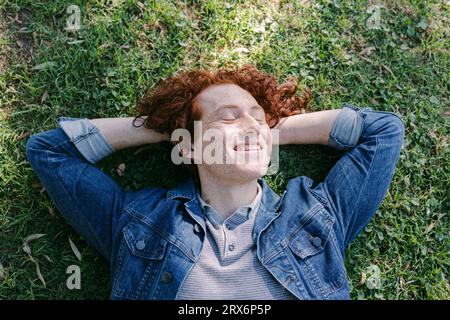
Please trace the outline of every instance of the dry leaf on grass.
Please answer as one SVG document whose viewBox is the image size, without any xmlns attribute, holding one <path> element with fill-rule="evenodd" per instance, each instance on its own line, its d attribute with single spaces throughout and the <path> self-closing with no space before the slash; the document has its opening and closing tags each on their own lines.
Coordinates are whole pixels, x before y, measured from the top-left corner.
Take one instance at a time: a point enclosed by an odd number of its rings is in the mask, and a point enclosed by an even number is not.
<svg viewBox="0 0 450 320">
<path fill-rule="evenodd" d="M 46 286 L 46 283 L 44 278 L 40 270 L 40 267 L 38 262 L 30 255 L 28 255 L 30 259 L 35 265 L 36 269 L 36 274 L 37 272 L 38 277 L 43 284 L 45 289 Z"/>
<path fill-rule="evenodd" d="M 241 48 L 237 48 L 233 50 L 233 52 L 240 53 L 248 53 L 249 51 L 248 49 L 244 47 L 239 47 Z"/>
<path fill-rule="evenodd" d="M 0 280 L 2 280 L 6 278 L 6 271 L 1 262 L 0 265 Z"/>
<path fill-rule="evenodd" d="M 33 258 L 31 248 L 29 245 L 29 242 L 40 238 L 46 235 L 47 234 L 31 234 L 25 238 L 23 244 L 23 248 L 24 252 L 26 252 L 31 261 L 35 264 L 37 276 L 46 288 L 46 283 L 40 269 L 39 263 Z"/>
<path fill-rule="evenodd" d="M 27 242 L 38 239 L 46 235 L 47 234 L 31 234 L 25 238 L 24 241 L 25 242 Z"/>
<path fill-rule="evenodd" d="M 430 233 L 429 232 L 434 228 L 435 224 L 436 223 L 432 223 L 425 229 L 424 234 Z"/>
<path fill-rule="evenodd" d="M 31 249 L 28 243 L 24 243 L 23 246 L 23 251 L 28 254 L 30 255 L 31 253 Z"/>
<path fill-rule="evenodd" d="M 118 166 L 117 173 L 118 175 L 122 177 L 124 175 L 126 166 L 124 165 L 126 164 L 122 163 Z"/>
<path fill-rule="evenodd" d="M 48 96 L 49 96 L 48 91 L 45 91 L 41 98 L 41 103 L 43 103 L 47 100 Z"/>
<path fill-rule="evenodd" d="M 367 47 L 360 51 L 359 55 L 365 56 L 369 56 L 373 53 L 372 52 L 376 50 L 376 48 L 374 47 Z"/>
<path fill-rule="evenodd" d="M 31 255 L 31 248 L 29 245 L 29 243 L 30 241 L 38 239 L 46 235 L 47 234 L 31 234 L 25 238 L 23 244 L 23 249 L 27 254 Z"/>
<path fill-rule="evenodd" d="M 17 136 L 15 140 L 18 141 L 22 140 L 30 135 L 30 132 L 28 131 L 26 131 L 24 132 L 18 136 Z"/>
<path fill-rule="evenodd" d="M 365 283 L 367 278 L 367 275 L 363 272 L 361 272 L 361 279 L 358 285 L 361 285 Z"/>
<path fill-rule="evenodd" d="M 81 261 L 82 260 L 81 255 L 81 254 L 78 249 L 69 237 L 69 240 L 70 246 L 73 252 L 79 261 Z"/>
</svg>

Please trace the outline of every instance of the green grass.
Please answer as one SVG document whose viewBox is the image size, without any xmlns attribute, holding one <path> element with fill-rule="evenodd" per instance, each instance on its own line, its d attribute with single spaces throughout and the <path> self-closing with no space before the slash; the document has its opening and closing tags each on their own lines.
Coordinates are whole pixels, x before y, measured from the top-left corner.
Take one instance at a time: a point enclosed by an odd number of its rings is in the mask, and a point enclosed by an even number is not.
<svg viewBox="0 0 450 320">
<path fill-rule="evenodd" d="M 186 7 L 181 1 L 136 1 L 64 1 L 0 0 L 0 264 L 0 299 L 107 299 L 109 295 L 110 275 L 107 263 L 66 224 L 39 183 L 25 156 L 26 135 L 54 128 L 56 116 L 99 118 L 133 115 L 136 100 L 160 79 L 180 70 L 198 67 L 213 69 L 251 63 L 283 80 L 295 74 L 315 93 L 311 108 L 315 111 L 340 107 L 343 102 L 395 112 L 403 116 L 406 128 L 405 142 L 392 184 L 374 219 L 348 250 L 346 264 L 350 281 L 352 299 L 449 299 L 449 140 L 448 136 L 449 76 L 449 8 L 444 1 L 382 1 L 380 29 L 371 29 L 368 1 L 190 1 Z M 118 152 L 97 164 L 124 188 L 138 189 L 146 186 L 172 186 L 186 177 L 163 154 L 169 149 L 158 145 Z M 308 175 L 320 182 L 341 154 L 323 146 L 286 146 L 281 149 L 281 169 L 279 174 L 265 178 L 277 192 L 282 192 L 288 179 L 300 175 Z M 82 28 L 74 38 L 65 31 L 66 9 L 71 3 L 80 6 Z M 47 235 L 31 242 L 32 254 L 39 263 L 46 287 L 38 278 L 34 264 L 22 249 L 24 237 L 40 232 Z M 71 263 L 81 266 L 82 290 L 66 289 L 66 269 Z M 380 289 L 370 289 L 360 280 L 371 264 L 381 269 L 382 285 Z M 81 252 L 83 261 L 78 262 L 69 245 L 69 236 Z M 119 177 L 115 171 L 121 162 L 127 164 L 125 176 Z M 51 63 L 42 69 L 32 69 L 44 63 Z"/>
</svg>

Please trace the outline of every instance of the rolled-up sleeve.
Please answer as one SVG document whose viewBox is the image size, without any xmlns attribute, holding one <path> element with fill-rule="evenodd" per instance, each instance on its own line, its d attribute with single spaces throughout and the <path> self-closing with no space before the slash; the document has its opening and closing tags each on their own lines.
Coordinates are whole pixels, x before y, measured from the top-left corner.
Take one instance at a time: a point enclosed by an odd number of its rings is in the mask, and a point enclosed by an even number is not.
<svg viewBox="0 0 450 320">
<path fill-rule="evenodd" d="M 348 104 L 344 104 L 336 119 L 333 124 L 330 134 L 328 142 L 328 146 L 340 150 L 348 150 L 356 146 L 361 135 L 363 131 L 363 117 L 361 117 L 359 113 L 362 111 L 373 110 L 369 107 L 362 109 Z"/>
<path fill-rule="evenodd" d="M 58 117 L 56 120 L 57 124 L 66 134 L 77 149 L 89 163 L 94 164 L 109 155 L 116 151 L 106 138 L 103 135 L 97 127 L 86 118 Z"/>
<path fill-rule="evenodd" d="M 135 193 L 131 190 L 126 191 L 113 179 L 93 164 L 114 150 L 99 132 L 87 119 L 67 118 L 62 117 L 58 119 L 60 127 L 31 135 L 27 142 L 26 149 L 26 156 L 31 166 L 58 210 L 68 223 L 92 245 L 109 260 L 111 260 L 112 236 L 115 231 L 124 208 L 133 198 Z"/>
</svg>

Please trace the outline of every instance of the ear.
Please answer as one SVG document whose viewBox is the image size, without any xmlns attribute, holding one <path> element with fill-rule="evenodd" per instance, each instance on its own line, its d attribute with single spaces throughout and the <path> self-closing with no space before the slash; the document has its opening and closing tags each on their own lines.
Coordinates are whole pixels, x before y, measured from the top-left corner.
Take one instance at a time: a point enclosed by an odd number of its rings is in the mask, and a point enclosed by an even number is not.
<svg viewBox="0 0 450 320">
<path fill-rule="evenodd" d="M 188 145 L 182 144 L 184 143 L 180 143 L 175 146 L 178 148 L 179 154 L 182 157 L 190 160 L 190 163 L 194 163 L 194 148 L 192 144 Z"/>
</svg>

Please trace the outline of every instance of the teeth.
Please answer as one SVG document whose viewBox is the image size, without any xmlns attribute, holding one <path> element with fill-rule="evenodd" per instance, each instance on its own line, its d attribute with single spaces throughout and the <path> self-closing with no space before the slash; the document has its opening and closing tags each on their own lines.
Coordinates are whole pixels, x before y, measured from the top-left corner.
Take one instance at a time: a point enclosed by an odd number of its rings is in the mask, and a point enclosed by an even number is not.
<svg viewBox="0 0 450 320">
<path fill-rule="evenodd" d="M 261 149 L 259 145 L 241 145 L 237 146 L 236 150 L 239 151 L 246 151 L 259 150 Z"/>
</svg>

